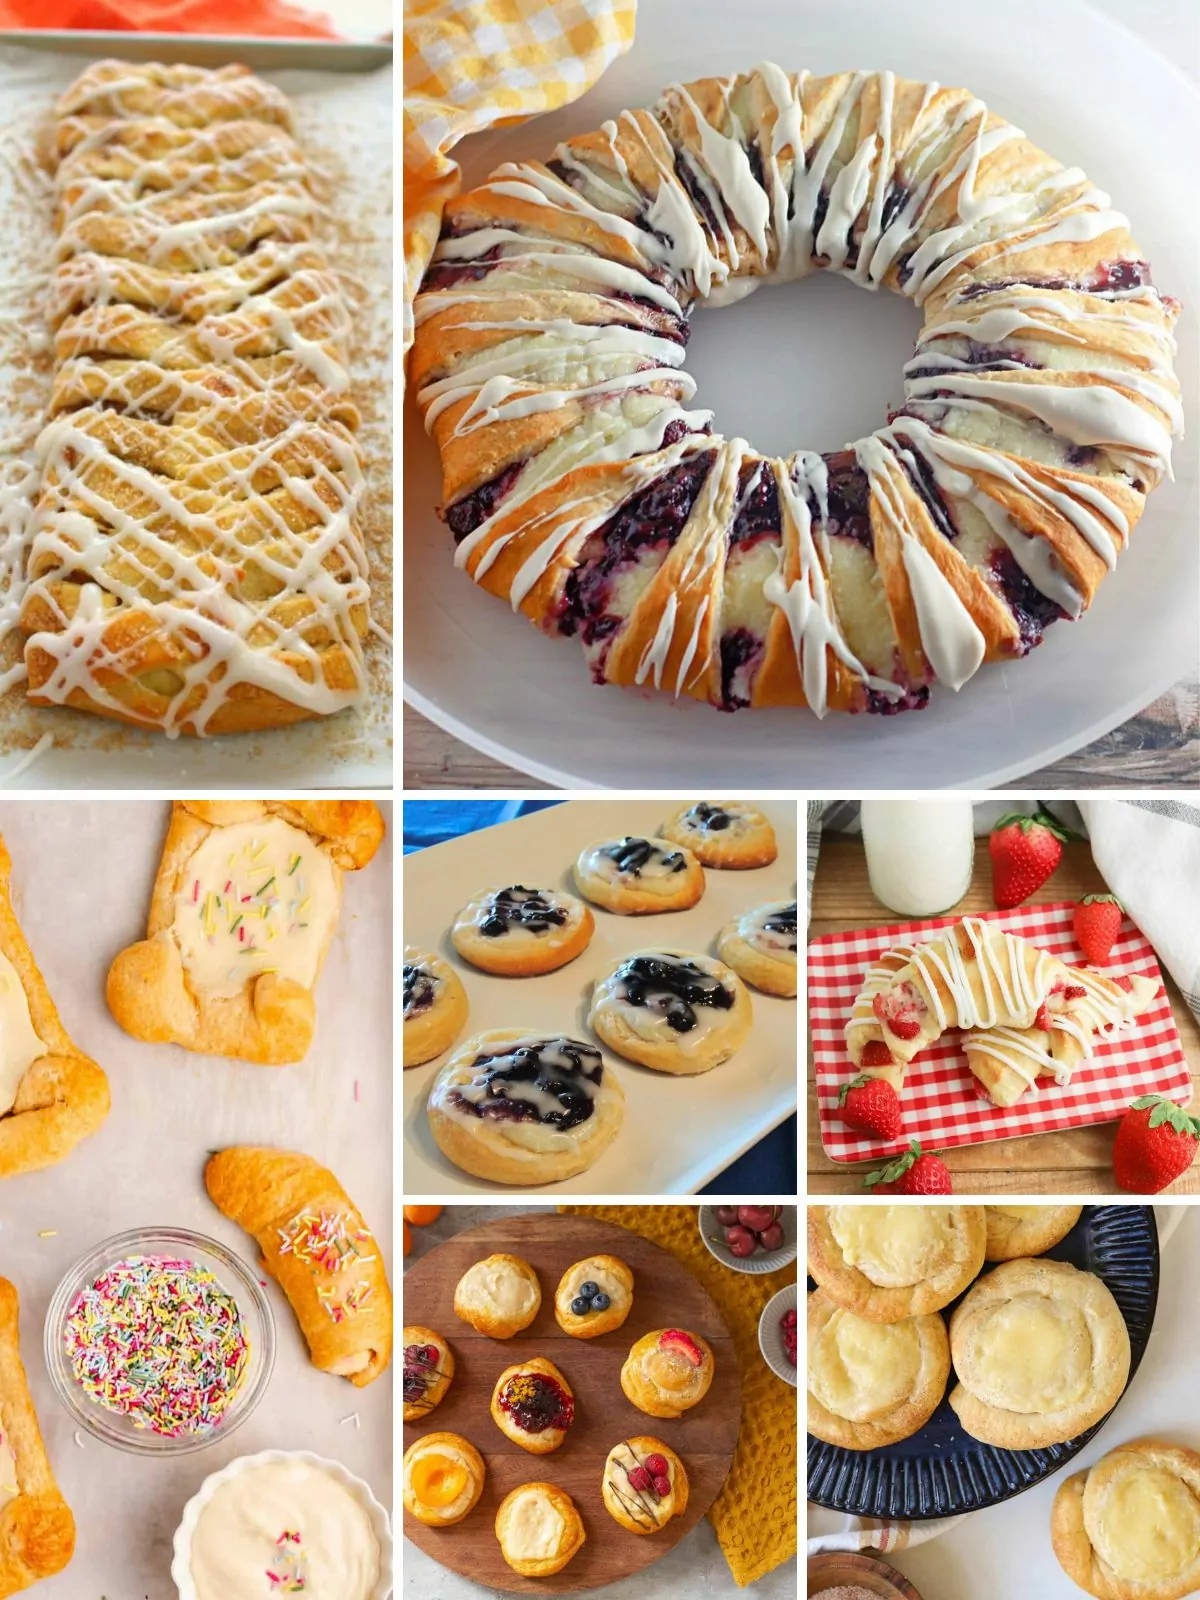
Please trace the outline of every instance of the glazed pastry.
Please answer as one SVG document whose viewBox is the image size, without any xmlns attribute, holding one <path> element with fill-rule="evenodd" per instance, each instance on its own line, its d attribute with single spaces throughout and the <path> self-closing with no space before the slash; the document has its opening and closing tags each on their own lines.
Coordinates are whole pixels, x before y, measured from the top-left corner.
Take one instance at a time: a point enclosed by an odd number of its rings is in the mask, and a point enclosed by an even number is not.
<svg viewBox="0 0 1200 1600">
<path fill-rule="evenodd" d="M 16 1288 L 7 1280 L 0 1277 L 0 1600 L 20 1593 L 39 1580 L 60 1573 L 72 1559 L 75 1545 L 75 1520 L 58 1487 L 47 1456 L 19 1350 L 19 1306 Z"/>
<path fill-rule="evenodd" d="M 449 1432 L 435 1432 L 416 1440 L 405 1452 L 403 1460 L 403 1502 L 405 1509 L 419 1521 L 429 1526 L 446 1527 L 462 1521 L 476 1505 L 483 1491 L 486 1475 L 485 1463 L 477 1448 L 461 1435 Z"/>
<path fill-rule="evenodd" d="M 100 1129 L 111 1109 L 108 1079 L 99 1066 L 80 1051 L 63 1026 L 44 979 L 13 910 L 10 888 L 12 862 L 4 842 L 0 837 L 0 1178 L 36 1171 L 61 1161 L 84 1139 Z"/>
<path fill-rule="evenodd" d="M 756 908 L 727 924 L 718 937 L 717 955 L 742 978 L 767 993 L 791 998 L 797 994 L 797 901 L 772 902 Z"/>
<path fill-rule="evenodd" d="M 212 1155 L 205 1168 L 205 1186 L 217 1209 L 254 1236 L 262 1253 L 261 1264 L 286 1293 L 309 1348 L 311 1361 L 321 1371 L 345 1377 L 358 1388 L 370 1384 L 388 1368 L 392 1344 L 392 1297 L 382 1256 L 362 1217 L 332 1173 L 304 1154 L 268 1148 L 233 1147 Z"/>
<path fill-rule="evenodd" d="M 634 1274 L 624 1261 L 612 1255 L 596 1255 L 575 1263 L 562 1275 L 555 1294 L 554 1307 L 556 1320 L 565 1333 L 575 1338 L 591 1339 L 616 1330 L 625 1322 L 633 1303 Z"/>
<path fill-rule="evenodd" d="M 458 953 L 481 970 L 504 976 L 530 976 L 552 971 L 575 959 L 587 947 L 595 927 L 591 911 L 575 897 L 558 892 L 516 885 L 480 891 L 459 914 L 449 935 Z"/>
<path fill-rule="evenodd" d="M 711 1346 L 700 1336 L 676 1328 L 646 1333 L 635 1342 L 621 1370 L 620 1378 L 622 1390 L 631 1403 L 650 1416 L 663 1418 L 676 1418 L 701 1401 L 711 1385 L 715 1363 Z"/>
<path fill-rule="evenodd" d="M 726 1061 L 745 1042 L 752 1021 L 752 1005 L 741 979 L 721 962 L 702 954 L 649 949 L 622 956 L 613 968 L 596 981 L 587 1022 L 605 1044 L 624 1057 L 660 1071 L 676 1074 L 699 1074 Z"/>
<path fill-rule="evenodd" d="M 295 142 L 286 99 L 239 65 L 207 69 L 110 61 L 89 66 L 57 102 L 54 135 L 56 228 L 49 306 L 56 362 L 48 416 L 37 445 L 40 479 L 27 535 L 21 616 L 30 701 L 71 707 L 172 734 L 216 734 L 272 728 L 339 712 L 361 700 L 367 680 L 362 644 L 370 621 L 367 560 L 358 520 L 365 480 L 347 366 L 353 328 L 341 278 L 326 259 L 328 188 Z"/>
<path fill-rule="evenodd" d="M 715 803 L 701 801 L 679 808 L 668 820 L 662 831 L 663 839 L 688 847 L 704 867 L 722 869 L 752 869 L 768 865 L 776 859 L 777 847 L 773 828 L 766 816 L 751 804 L 741 801 L 723 801 Z"/>
<path fill-rule="evenodd" d="M 504 1435 L 530 1453 L 539 1454 L 551 1453 L 562 1445 L 575 1416 L 575 1400 L 569 1382 L 556 1365 L 547 1359 L 537 1357 L 507 1368 L 499 1377 L 494 1388 L 490 1405 L 491 1416 Z"/>
<path fill-rule="evenodd" d="M 403 1328 L 403 1420 L 407 1422 L 419 1420 L 428 1415 L 443 1399 L 454 1376 L 455 1364 L 453 1354 L 447 1342 L 436 1331 L 421 1325 L 408 1325 Z"/>
<path fill-rule="evenodd" d="M 302 1061 L 310 1046 L 316 1024 L 314 988 L 339 916 L 342 871 L 364 868 L 380 846 L 385 826 L 377 806 L 366 801 L 185 801 L 173 801 L 170 823 L 152 894 L 147 939 L 120 952 L 109 970 L 106 993 L 112 1016 L 132 1036 L 152 1042 L 172 1042 L 194 1051 L 274 1065 Z"/>
<path fill-rule="evenodd" d="M 869 969 L 854 1003 L 844 1031 L 848 1054 L 856 1073 L 884 1079 L 900 1094 L 903 1089 L 909 1056 L 894 1056 L 885 1038 L 884 1023 L 874 1010 L 876 997 L 889 990 L 899 974 L 906 969 L 919 947 L 903 943 L 884 953 Z"/>
<path fill-rule="evenodd" d="M 1200 1453 L 1156 1438 L 1142 1438 L 1116 1448 L 1090 1468 L 1069 1477 L 1058 1488 L 1051 1516 L 1051 1537 L 1055 1553 L 1067 1577 L 1097 1600 L 1184 1600 L 1200 1592 Z"/>
<path fill-rule="evenodd" d="M 686 1512 L 689 1491 L 686 1470 L 679 1456 L 664 1442 L 652 1436 L 637 1436 L 620 1442 L 610 1451 L 603 1470 L 602 1496 L 605 1507 L 620 1526 L 633 1533 L 645 1535 L 657 1532 L 672 1519 Z"/>
<path fill-rule="evenodd" d="M 455 1314 L 479 1332 L 493 1339 L 507 1339 L 531 1325 L 538 1314 L 542 1298 L 539 1280 L 533 1268 L 521 1258 L 500 1252 L 473 1264 L 458 1282 L 454 1297 Z"/>
<path fill-rule="evenodd" d="M 525 1577 L 546 1577 L 562 1571 L 586 1541 L 586 1534 L 577 1509 L 567 1493 L 546 1482 L 531 1482 L 515 1488 L 502 1501 L 496 1516 L 495 1529 L 504 1559 L 513 1570 Z"/>
<path fill-rule="evenodd" d="M 1082 1205 L 1047 1205 L 1025 1206 L 987 1205 L 985 1209 L 987 1228 L 986 1260 L 996 1262 L 1037 1256 L 1047 1251 L 1067 1236 L 1077 1223 L 1082 1212 Z"/>
<path fill-rule="evenodd" d="M 455 1040 L 467 1018 L 469 1000 L 455 970 L 438 955 L 406 945 L 403 968 L 404 999 L 403 1022 L 403 1055 L 405 1068 L 421 1065 L 444 1052 Z"/>
<path fill-rule="evenodd" d="M 516 1186 L 559 1182 L 591 1167 L 617 1136 L 624 1116 L 625 1098 L 620 1083 L 594 1046 L 563 1036 L 518 1029 L 501 1029 L 482 1033 L 463 1043 L 439 1071 L 431 1089 L 427 1111 L 433 1138 L 450 1161 L 471 1175 Z"/>
<path fill-rule="evenodd" d="M 583 849 L 574 867 L 574 878 L 580 893 L 592 902 L 619 914 L 654 914 L 689 908 L 698 902 L 705 889 L 702 865 L 688 848 L 672 845 L 664 839 L 628 836 L 623 839 L 599 842 Z"/>
<path fill-rule="evenodd" d="M 808 1432 L 825 1442 L 856 1451 L 875 1449 L 910 1437 L 924 1426 L 942 1401 L 950 1371 L 950 1349 L 945 1323 L 937 1312 L 889 1323 L 872 1322 L 840 1306 L 819 1288 L 809 1295 L 807 1314 L 807 1392 Z"/>
<path fill-rule="evenodd" d="M 984 1263 L 987 1230 L 983 1206 L 959 1205 L 897 1205 L 851 1204 L 808 1207 L 808 1273 L 835 1303 L 870 1321 L 894 1322 L 930 1314 L 949 1304 L 976 1278 Z"/>
<path fill-rule="evenodd" d="M 1125 1390 L 1131 1359 L 1129 1334 L 1117 1303 L 1102 1279 L 1059 1261 L 1041 1259 L 1006 1261 L 978 1280 L 956 1308 L 950 1320 L 951 1357 L 959 1381 L 948 1398 L 964 1429 L 975 1438 L 1004 1449 L 1040 1449 L 1076 1438 L 1107 1415 Z"/>
</svg>

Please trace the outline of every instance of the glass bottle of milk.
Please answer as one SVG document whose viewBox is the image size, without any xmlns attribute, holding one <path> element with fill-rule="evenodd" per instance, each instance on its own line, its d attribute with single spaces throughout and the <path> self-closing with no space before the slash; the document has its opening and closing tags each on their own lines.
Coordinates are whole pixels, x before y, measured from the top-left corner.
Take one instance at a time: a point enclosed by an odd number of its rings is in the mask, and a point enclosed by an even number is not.
<svg viewBox="0 0 1200 1600">
<path fill-rule="evenodd" d="M 947 911 L 963 897 L 971 881 L 974 861 L 973 807 L 965 796 L 927 799 L 864 799 L 861 808 L 861 823 L 871 891 L 884 906 L 901 915 L 923 918 Z"/>
</svg>

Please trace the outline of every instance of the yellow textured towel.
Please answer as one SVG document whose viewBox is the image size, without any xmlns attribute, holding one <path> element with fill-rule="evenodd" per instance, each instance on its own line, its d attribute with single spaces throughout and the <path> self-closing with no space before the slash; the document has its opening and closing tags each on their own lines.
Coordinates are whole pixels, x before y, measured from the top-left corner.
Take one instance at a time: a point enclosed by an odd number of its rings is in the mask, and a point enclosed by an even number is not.
<svg viewBox="0 0 1200 1600">
<path fill-rule="evenodd" d="M 743 1422 L 730 1473 L 708 1514 L 738 1587 L 746 1587 L 797 1553 L 797 1391 L 774 1375 L 760 1354 L 757 1331 L 760 1314 L 773 1294 L 796 1279 L 796 1264 L 762 1276 L 738 1273 L 722 1266 L 705 1248 L 697 1227 L 697 1208 L 686 1206 L 562 1206 L 560 1212 L 600 1217 L 638 1234 L 673 1253 L 704 1286 L 720 1310 L 738 1351 L 743 1395 Z"/>
<path fill-rule="evenodd" d="M 404 275 L 403 348 L 406 353 L 412 340 L 412 302 L 437 242 L 444 205 L 459 189 L 460 173 L 449 153 L 463 136 L 492 126 L 516 122 L 570 103 L 593 85 L 612 60 L 630 47 L 634 36 L 636 0 L 407 0 L 404 10 Z"/>
</svg>

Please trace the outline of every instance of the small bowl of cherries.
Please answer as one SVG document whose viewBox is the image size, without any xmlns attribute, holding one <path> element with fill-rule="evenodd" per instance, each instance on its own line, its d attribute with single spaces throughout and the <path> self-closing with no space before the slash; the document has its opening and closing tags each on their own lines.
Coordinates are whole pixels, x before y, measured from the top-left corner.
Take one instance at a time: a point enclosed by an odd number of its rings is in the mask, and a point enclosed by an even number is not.
<svg viewBox="0 0 1200 1600">
<path fill-rule="evenodd" d="M 737 1272 L 757 1275 L 775 1271 L 791 1263 L 797 1256 L 797 1207 L 769 1204 L 700 1206 L 698 1224 L 702 1238 L 710 1253 L 723 1265 Z"/>
</svg>

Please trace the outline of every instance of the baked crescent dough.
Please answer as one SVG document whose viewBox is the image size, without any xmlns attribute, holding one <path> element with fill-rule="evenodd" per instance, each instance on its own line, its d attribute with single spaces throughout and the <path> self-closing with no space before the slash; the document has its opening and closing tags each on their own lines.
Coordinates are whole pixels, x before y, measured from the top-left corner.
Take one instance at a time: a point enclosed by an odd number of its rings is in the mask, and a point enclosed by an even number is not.
<svg viewBox="0 0 1200 1600">
<path fill-rule="evenodd" d="M 523 1259 L 507 1253 L 498 1253 L 473 1264 L 458 1282 L 454 1295 L 454 1310 L 456 1315 L 480 1332 L 493 1339 L 507 1339 L 531 1325 L 538 1313 L 542 1298 L 540 1284 L 534 1269 Z"/>
<path fill-rule="evenodd" d="M 770 864 L 777 858 L 777 846 L 773 828 L 768 818 L 757 808 L 745 801 L 698 802 L 679 807 L 662 828 L 662 837 L 671 842 L 687 847 L 705 867 L 720 869 L 756 869 Z"/>
<path fill-rule="evenodd" d="M 453 1353 L 445 1339 L 434 1330 L 422 1325 L 406 1325 L 403 1330 L 403 1421 L 408 1422 L 423 1419 L 441 1402 L 449 1388 L 456 1368 Z"/>
<path fill-rule="evenodd" d="M 311 1045 L 315 1024 L 314 987 L 338 921 L 342 871 L 365 867 L 383 841 L 384 823 L 377 806 L 365 801 L 183 801 L 173 801 L 170 824 L 154 885 L 146 939 L 120 952 L 109 971 L 106 994 L 113 1017 L 134 1037 L 270 1065 L 301 1061 Z"/>
<path fill-rule="evenodd" d="M 595 1338 L 620 1328 L 628 1316 L 633 1304 L 634 1275 L 626 1263 L 618 1257 L 601 1253 L 576 1262 L 562 1275 L 555 1294 L 554 1307 L 556 1321 L 567 1335 L 584 1340 Z M 585 1287 L 608 1298 L 607 1306 L 595 1307 L 593 1294 L 583 1295 Z M 579 1298 L 587 1301 L 588 1309 L 581 1313 L 571 1309 Z"/>
<path fill-rule="evenodd" d="M 771 902 L 752 909 L 726 925 L 718 937 L 717 955 L 743 979 L 765 992 L 787 998 L 797 994 L 797 901 Z"/>
<path fill-rule="evenodd" d="M 704 871 L 694 854 L 686 846 L 674 845 L 662 838 L 627 836 L 618 840 L 602 840 L 584 848 L 573 867 L 576 885 L 585 898 L 610 911 L 628 915 L 645 915 L 687 909 L 697 903 L 705 891 Z"/>
<path fill-rule="evenodd" d="M 950 1371 L 950 1348 L 945 1323 L 938 1312 L 890 1323 L 872 1322 L 838 1305 L 819 1288 L 808 1296 L 807 1325 L 807 1431 L 825 1442 L 855 1451 L 876 1449 L 908 1438 L 926 1424 L 943 1398 Z"/>
<path fill-rule="evenodd" d="M 551 1453 L 562 1445 L 575 1416 L 575 1399 L 569 1382 L 557 1366 L 546 1358 L 536 1357 L 507 1368 L 496 1381 L 490 1403 L 490 1413 L 498 1428 L 512 1441 L 528 1452 L 536 1454 Z"/>
<path fill-rule="evenodd" d="M 100 1067 L 80 1051 L 66 1031 L 12 907 L 10 894 L 11 858 L 0 837 L 0 1178 L 38 1170 L 63 1160 L 79 1142 L 101 1128 L 111 1108 L 108 1079 Z"/>
<path fill-rule="evenodd" d="M 496 1514 L 495 1530 L 505 1562 L 518 1574 L 529 1577 L 546 1577 L 562 1571 L 586 1541 L 586 1532 L 575 1504 L 567 1493 L 547 1482 L 531 1482 L 514 1488 L 502 1502 Z"/>
<path fill-rule="evenodd" d="M 1078 1205 L 1051 1205 L 1021 1206 L 989 1205 L 985 1207 L 987 1226 L 986 1258 L 990 1263 L 1041 1255 L 1067 1236 L 1078 1222 L 1083 1207 Z"/>
<path fill-rule="evenodd" d="M 1058 1561 L 1072 1581 L 1097 1600 L 1184 1600 L 1200 1592 L 1200 1452 L 1153 1438 L 1142 1438 L 1116 1448 L 1090 1468 L 1069 1477 L 1057 1490 L 1051 1517 L 1051 1539 Z"/>
<path fill-rule="evenodd" d="M 468 1002 L 465 990 L 455 970 L 438 955 L 406 945 L 404 952 L 403 1062 L 405 1068 L 419 1066 L 441 1054 L 453 1043 L 468 1016 Z"/>
<path fill-rule="evenodd" d="M 654 1436 L 637 1436 L 618 1442 L 606 1459 L 602 1481 L 602 1496 L 605 1507 L 620 1526 L 633 1533 L 647 1535 L 657 1532 L 673 1518 L 683 1514 L 688 1504 L 689 1488 L 686 1470 L 681 1459 L 667 1444 Z"/>
<path fill-rule="evenodd" d="M 383 1373 L 390 1361 L 393 1332 L 392 1295 L 380 1250 L 359 1212 L 333 1173 L 302 1153 L 259 1147 L 232 1147 L 212 1155 L 205 1169 L 206 1190 L 218 1209 L 253 1235 L 261 1248 L 263 1268 L 280 1284 L 294 1311 L 309 1348 L 312 1364 L 322 1371 L 348 1378 L 357 1387 L 366 1387 Z"/>
<path fill-rule="evenodd" d="M 72 1559 L 75 1545 L 75 1520 L 58 1487 L 45 1450 L 19 1350 L 19 1303 L 16 1288 L 7 1280 L 0 1277 L 0 1600 L 24 1591 L 39 1580 L 60 1573 Z"/>
<path fill-rule="evenodd" d="M 1073 1439 L 1106 1416 L 1120 1397 L 1128 1381 L 1131 1353 L 1126 1323 L 1111 1292 L 1099 1277 L 1059 1261 L 1042 1259 L 1006 1261 L 978 1280 L 956 1308 L 950 1320 L 951 1356 L 959 1381 L 949 1399 L 964 1429 L 976 1439 L 1006 1449 L 1038 1449 Z"/>
<path fill-rule="evenodd" d="M 462 1521 L 476 1505 L 483 1491 L 486 1477 L 485 1463 L 477 1448 L 461 1435 L 449 1432 L 436 1432 L 422 1437 L 409 1446 L 404 1455 L 402 1496 L 405 1509 L 424 1525 L 446 1527 Z"/>
<path fill-rule="evenodd" d="M 849 1205 L 808 1207 L 808 1271 L 831 1300 L 869 1321 L 893 1322 L 934 1313 L 950 1303 L 976 1278 L 984 1263 L 986 1224 L 983 1206 Z"/>
<path fill-rule="evenodd" d="M 654 1417 L 675 1418 L 702 1401 L 711 1385 L 715 1368 L 715 1360 L 711 1347 L 703 1337 L 678 1329 L 661 1329 L 647 1333 L 635 1342 L 621 1370 L 621 1386 L 627 1398 L 642 1411 Z"/>
<path fill-rule="evenodd" d="M 476 968 L 498 975 L 518 977 L 538 975 L 559 969 L 580 955 L 590 942 L 595 924 L 591 910 L 579 899 L 559 891 L 512 885 L 482 890 L 459 912 L 449 934 L 456 951 Z"/>
<path fill-rule="evenodd" d="M 690 951 L 650 948 L 627 953 L 596 980 L 587 1022 L 600 1039 L 619 1054 L 652 1069 L 678 1075 L 694 1075 L 711 1070 L 727 1060 L 744 1044 L 752 1023 L 753 1009 L 747 990 L 738 975 L 716 958 Z"/>
</svg>

